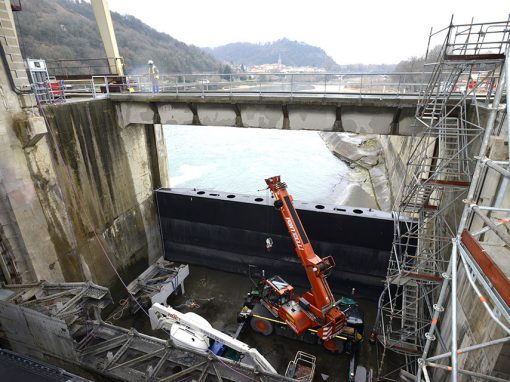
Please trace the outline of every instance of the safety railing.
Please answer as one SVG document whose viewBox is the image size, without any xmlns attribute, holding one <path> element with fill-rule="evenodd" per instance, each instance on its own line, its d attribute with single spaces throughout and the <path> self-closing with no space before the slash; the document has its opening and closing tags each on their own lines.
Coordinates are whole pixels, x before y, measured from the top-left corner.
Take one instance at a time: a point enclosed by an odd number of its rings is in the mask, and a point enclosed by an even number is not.
<svg viewBox="0 0 510 382">
<path fill-rule="evenodd" d="M 132 75 L 127 77 L 127 83 L 132 92 L 148 93 L 157 92 L 158 88 L 160 93 L 171 93 L 176 94 L 195 93 L 247 94 L 272 94 L 270 93 L 323 95 L 334 94 L 417 94 L 427 79 L 427 73 L 408 72 L 410 73 L 246 73 L 224 74 L 185 74 L 163 75 L 157 80 L 153 80 L 147 76 Z"/>
<path fill-rule="evenodd" d="M 32 83 L 31 86 L 33 93 L 35 96 L 38 104 L 46 104 L 61 103 L 66 101 L 65 85 L 62 80 L 55 80 L 55 78 L 50 77 L 47 81 L 39 82 Z"/>
<path fill-rule="evenodd" d="M 129 75 L 125 76 L 105 75 L 93 76 L 89 79 L 77 80 L 64 80 L 64 86 L 67 94 L 71 96 L 84 96 L 100 97 L 113 93 L 141 93 L 146 94 L 159 93 L 177 95 L 189 94 L 210 95 L 259 95 L 314 96 L 325 97 L 339 95 L 353 96 L 374 95 L 417 96 L 422 93 L 429 81 L 432 73 L 428 72 L 397 72 L 393 73 L 248 73 L 222 74 L 180 74 L 162 75 L 157 79 L 152 79 L 147 75 Z M 477 80 L 484 77 L 484 72 L 474 72 L 469 75 L 459 76 L 452 93 L 464 94 L 477 85 Z M 490 89 L 478 86 L 477 95 L 490 94 Z"/>
</svg>

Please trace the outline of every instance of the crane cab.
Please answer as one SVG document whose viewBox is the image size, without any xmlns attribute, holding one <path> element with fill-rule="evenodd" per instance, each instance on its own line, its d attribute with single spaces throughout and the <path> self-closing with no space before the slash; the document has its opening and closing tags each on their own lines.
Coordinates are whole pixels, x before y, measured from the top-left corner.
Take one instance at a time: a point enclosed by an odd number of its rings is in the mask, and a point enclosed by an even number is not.
<svg viewBox="0 0 510 382">
<path fill-rule="evenodd" d="M 279 276 L 276 275 L 272 277 L 263 281 L 262 296 L 263 301 L 267 302 L 268 307 L 272 312 L 276 316 L 278 316 L 278 307 L 282 306 L 292 300 L 294 292 L 294 288 Z"/>
<path fill-rule="evenodd" d="M 301 335 L 306 330 L 317 324 L 307 316 L 305 307 L 310 304 L 302 298 L 298 299 L 300 302 L 294 300 L 294 288 L 279 276 L 277 275 L 263 281 L 261 300 L 266 308 L 270 310 L 273 315 L 283 320 L 297 335 Z"/>
</svg>

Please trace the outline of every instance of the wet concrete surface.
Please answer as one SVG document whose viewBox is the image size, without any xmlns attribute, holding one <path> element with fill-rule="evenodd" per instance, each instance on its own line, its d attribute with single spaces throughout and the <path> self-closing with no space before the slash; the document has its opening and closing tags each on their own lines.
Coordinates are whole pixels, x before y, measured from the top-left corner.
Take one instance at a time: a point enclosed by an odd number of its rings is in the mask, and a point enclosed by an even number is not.
<svg viewBox="0 0 510 382">
<path fill-rule="evenodd" d="M 245 276 L 190 265 L 190 274 L 184 283 L 185 287 L 185 295 L 170 296 L 168 303 L 182 312 L 190 311 L 189 307 L 183 306 L 192 299 L 200 306 L 193 311 L 208 320 L 213 327 L 226 333 L 233 335 L 238 327 L 237 314 L 242 307 L 245 295 L 253 285 L 249 278 Z M 247 324 L 239 339 L 258 349 L 276 369 L 279 373 L 284 374 L 288 363 L 293 359 L 297 351 L 301 350 L 314 355 L 317 359 L 316 371 L 314 381 L 348 381 L 349 356 L 345 354 L 332 354 L 319 345 L 313 345 L 275 335 L 265 336 L 253 332 Z M 141 311 L 133 316 L 127 309 L 120 320 L 109 319 L 114 324 L 129 328 L 132 327 L 141 332 L 161 338 L 167 339 L 167 334 L 161 330 L 153 331 L 150 326 L 149 318 Z M 375 376 L 377 369 L 377 353 L 381 356 L 382 349 L 366 340 L 361 345 L 359 363 L 368 370 L 372 368 Z M 376 311 L 376 298 L 372 297 L 362 297 L 354 296 L 365 313 L 366 335 L 374 323 Z M 396 368 L 399 364 L 399 359 L 385 360 L 388 367 Z M 331 284 L 333 290 L 349 290 L 346 286 L 339 287 Z M 357 294 L 363 295 L 363 291 L 358 289 Z M 340 294 L 335 292 L 335 297 L 339 298 Z M 306 283 L 305 274 L 302 281 Z M 296 287 L 298 293 L 303 291 Z"/>
</svg>

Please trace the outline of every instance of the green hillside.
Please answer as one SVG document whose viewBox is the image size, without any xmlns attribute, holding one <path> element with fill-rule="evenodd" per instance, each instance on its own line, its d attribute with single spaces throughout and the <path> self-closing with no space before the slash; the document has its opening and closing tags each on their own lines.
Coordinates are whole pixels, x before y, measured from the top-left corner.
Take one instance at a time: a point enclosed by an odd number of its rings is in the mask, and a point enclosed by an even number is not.
<svg viewBox="0 0 510 382">
<path fill-rule="evenodd" d="M 24 56 L 32 58 L 42 58 L 48 60 L 95 58 L 106 57 L 90 3 L 82 1 L 60 0 L 22 0 L 23 11 L 16 13 L 20 41 Z M 217 72 L 220 68 L 220 62 L 200 48 L 185 44 L 164 33 L 159 32 L 132 16 L 124 16 L 112 11 L 112 17 L 120 52 L 124 59 L 127 73 L 134 73 L 147 70 L 147 60 L 152 58 L 162 73 Z"/>
<path fill-rule="evenodd" d="M 332 70 L 338 67 L 334 60 L 321 48 L 301 42 L 289 40 L 285 38 L 273 42 L 262 44 L 245 43 L 243 42 L 233 43 L 213 48 L 206 48 L 210 52 L 218 59 L 236 64 L 255 65 L 277 63 L 280 56 L 281 58 L 281 63 L 290 66 L 310 66 Z"/>
</svg>

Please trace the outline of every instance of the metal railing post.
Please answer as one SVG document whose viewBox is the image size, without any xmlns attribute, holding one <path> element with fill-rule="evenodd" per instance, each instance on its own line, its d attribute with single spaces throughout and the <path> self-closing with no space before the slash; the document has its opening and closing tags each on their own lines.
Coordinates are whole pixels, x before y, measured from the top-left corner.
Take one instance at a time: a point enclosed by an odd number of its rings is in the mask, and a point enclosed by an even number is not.
<svg viewBox="0 0 510 382">
<path fill-rule="evenodd" d="M 235 92 L 239 90 L 238 86 L 246 84 L 246 88 L 240 89 L 244 93 L 261 94 L 280 92 L 294 96 L 294 92 L 300 95 L 309 94 L 320 95 L 322 87 L 322 95 L 326 96 L 331 93 L 346 92 L 352 95 L 357 93 L 361 98 L 364 94 L 385 93 L 404 93 L 405 77 L 408 73 L 389 73 L 385 74 L 361 73 L 260 73 L 249 74 L 249 81 L 238 76 L 236 80 L 236 73 L 229 73 L 226 79 L 224 73 L 212 74 L 208 73 L 202 74 L 186 74 L 192 78 L 188 86 L 185 74 L 161 76 L 161 90 L 169 92 L 173 82 L 175 86 L 174 94 L 180 94 L 190 91 L 202 96 L 209 92 L 227 93 L 233 96 Z M 125 76 L 130 80 L 126 83 L 139 92 L 146 93 L 151 91 L 151 81 L 146 75 Z M 108 79 L 117 77 L 112 75 L 98 75 L 93 77 L 93 86 L 105 86 L 105 93 L 109 95 L 112 91 Z M 357 77 L 359 89 L 355 91 Z M 310 86 L 300 87 L 300 82 Z M 228 90 L 225 86 L 224 81 L 228 81 Z M 95 98 L 100 96 L 96 90 Z M 105 83 L 97 82 L 101 78 Z M 393 78 L 389 83 L 387 78 Z M 413 82 L 407 85 L 414 86 Z M 397 81 L 394 76 L 399 76 Z"/>
<path fill-rule="evenodd" d="M 452 261 L 449 261 L 447 271 L 442 275 L 443 279 L 437 303 L 433 305 L 434 311 L 431 324 L 429 330 L 425 335 L 426 341 L 422 354 L 421 362 L 425 362 L 425 360 L 432 343 L 435 339 L 434 333 L 436 329 L 440 314 L 444 311 L 443 303 L 446 299 L 447 289 L 448 291 L 448 285 L 451 278 L 452 266 Z M 417 371 L 416 382 L 421 382 L 421 377 L 422 369 L 418 367 Z M 452 257 L 454 252 L 456 253 L 456 241 L 454 241 L 454 248 L 452 248 Z"/>
<path fill-rule="evenodd" d="M 507 115 L 506 119 L 507 125 L 507 138 L 508 138 L 507 142 L 510 142 L 510 119 L 509 115 L 510 111 L 510 102 L 508 102 L 510 95 L 510 65 L 506 64 L 505 66 L 506 70 L 505 77 L 506 75 L 506 95 L 507 99 L 506 104 L 506 111 Z M 501 183 L 500 188 L 500 192 L 499 192 L 494 205 L 498 207 L 502 204 L 504 196 L 508 187 L 510 180 L 508 177 L 504 177 Z M 505 55 L 508 59 L 510 53 L 510 49 L 506 49 Z M 508 143 L 508 154 L 510 159 L 510 143 Z M 506 168 L 510 171 L 510 161 Z"/>
<path fill-rule="evenodd" d="M 452 269 L 451 298 L 451 309 L 452 313 L 451 317 L 452 333 L 451 341 L 452 343 L 451 347 L 452 375 L 452 382 L 457 382 L 458 371 L 457 362 L 457 296 L 457 257 L 458 259 L 457 247 L 459 244 L 457 238 L 451 240 L 453 245 L 451 256 Z"/>
<path fill-rule="evenodd" d="M 96 98 L 97 96 L 96 91 L 94 77 L 95 79 L 94 75 L 91 79 L 92 90 L 93 94 L 93 98 Z"/>
<path fill-rule="evenodd" d="M 493 130 L 497 115 L 501 98 L 503 93 L 503 86 L 498 84 L 494 98 L 491 110 L 485 127 L 485 131 L 482 140 L 479 151 L 483 157 L 486 155 L 491 135 Z M 475 185 L 478 181 L 478 179 L 481 175 L 482 167 L 482 159 L 477 160 L 471 181 L 471 185 L 468 191 L 466 198 L 469 201 L 473 199 L 476 189 Z M 457 234 L 461 235 L 466 223 L 470 211 L 469 208 L 464 208 L 458 227 Z M 503 68 L 500 78 L 500 82 L 503 84 L 507 80 L 505 77 L 505 68 Z M 508 61 L 504 63 L 508 67 Z"/>
</svg>

